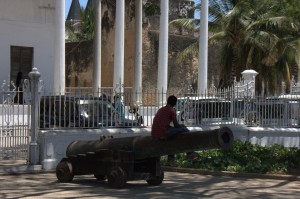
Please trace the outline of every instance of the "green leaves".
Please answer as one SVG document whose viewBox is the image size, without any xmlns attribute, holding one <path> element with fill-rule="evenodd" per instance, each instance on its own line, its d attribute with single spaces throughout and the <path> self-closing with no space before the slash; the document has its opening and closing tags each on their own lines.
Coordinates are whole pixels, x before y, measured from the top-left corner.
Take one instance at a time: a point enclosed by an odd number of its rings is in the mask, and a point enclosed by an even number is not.
<svg viewBox="0 0 300 199">
<path fill-rule="evenodd" d="M 81 21 L 76 23 L 77 24 L 70 24 L 66 25 L 66 32 L 68 36 L 68 40 L 72 42 L 79 42 L 88 40 L 92 40 L 94 37 L 94 10 L 90 8 L 85 8 L 81 7 L 81 10 L 80 15 Z"/>
<path fill-rule="evenodd" d="M 209 30 L 212 34 L 209 39 L 209 43 L 213 44 L 217 43 L 222 45 L 220 65 L 221 69 L 227 76 L 221 87 L 230 86 L 233 77 L 228 78 L 228 74 L 233 71 L 238 80 L 243 70 L 252 68 L 260 73 L 257 79 L 257 88 L 262 87 L 261 85 L 268 85 L 265 90 L 259 89 L 259 92 L 264 93 L 268 92 L 273 93 L 283 80 L 288 86 L 290 82 L 290 71 L 294 68 L 300 68 L 300 47 L 299 43 L 300 33 L 300 23 L 299 0 L 284 0 L 280 1 L 276 0 L 209 0 Z M 171 22 L 171 25 L 181 26 L 187 30 L 195 29 L 199 29 L 194 20 L 188 19 L 182 19 Z M 197 55 L 199 51 L 194 48 L 186 48 L 179 57 L 179 60 L 190 59 L 190 55 Z M 201 9 L 201 4 L 195 6 L 196 11 Z"/>
<path fill-rule="evenodd" d="M 149 0 L 144 4 L 143 8 L 146 16 L 148 16 L 159 15 L 160 13 L 159 0 Z"/>
<path fill-rule="evenodd" d="M 184 153 L 176 155 L 176 162 L 179 167 L 188 168 L 205 169 L 209 170 L 222 171 L 243 172 L 256 173 L 283 173 L 288 174 L 293 172 L 299 170 L 300 166 L 300 150 L 297 148 L 286 148 L 281 145 L 277 145 L 262 147 L 263 146 L 253 145 L 248 142 L 244 142 L 237 140 L 234 144 L 232 150 L 228 151 L 223 151 L 218 149 L 206 150 L 196 152 L 200 155 L 199 161 L 193 162 L 187 160 Z M 165 164 L 165 158 L 163 158 L 162 163 Z"/>
</svg>

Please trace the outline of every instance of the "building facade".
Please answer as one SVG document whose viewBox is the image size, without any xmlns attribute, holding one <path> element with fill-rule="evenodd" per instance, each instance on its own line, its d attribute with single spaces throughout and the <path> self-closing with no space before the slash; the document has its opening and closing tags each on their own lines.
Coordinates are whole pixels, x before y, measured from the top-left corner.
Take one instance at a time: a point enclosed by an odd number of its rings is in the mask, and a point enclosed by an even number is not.
<svg viewBox="0 0 300 199">
<path fill-rule="evenodd" d="M 60 78 L 65 76 L 64 55 L 64 12 L 65 2 L 60 0 L 0 0 L 0 7 L 0 64 L 1 70 L 0 77 L 1 81 L 6 80 L 16 82 L 17 74 L 21 71 L 24 79 L 28 78 L 28 74 L 34 66 L 41 72 L 45 87 L 50 87 L 59 91 L 59 87 L 64 87 L 64 78 Z"/>
</svg>

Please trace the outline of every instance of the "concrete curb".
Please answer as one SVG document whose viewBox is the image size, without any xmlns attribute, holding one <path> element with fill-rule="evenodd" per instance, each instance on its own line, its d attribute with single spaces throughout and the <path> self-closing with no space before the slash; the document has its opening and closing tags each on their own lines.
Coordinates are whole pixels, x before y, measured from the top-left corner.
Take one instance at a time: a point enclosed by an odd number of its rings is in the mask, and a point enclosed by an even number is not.
<svg viewBox="0 0 300 199">
<path fill-rule="evenodd" d="M 220 171 L 213 171 L 198 169 L 185 168 L 173 167 L 163 166 L 164 171 L 175 172 L 185 173 L 194 174 L 209 175 L 218 176 L 237 177 L 250 178 L 269 179 L 279 180 L 296 181 L 300 181 L 300 176 L 295 175 L 291 175 L 271 174 L 267 174 L 247 173 L 230 172 Z"/>
<path fill-rule="evenodd" d="M 7 175 L 20 174 L 37 173 L 44 173 L 44 171 L 42 169 L 42 165 L 18 165 L 16 166 L 1 166 L 0 169 L 0 175 Z"/>
</svg>

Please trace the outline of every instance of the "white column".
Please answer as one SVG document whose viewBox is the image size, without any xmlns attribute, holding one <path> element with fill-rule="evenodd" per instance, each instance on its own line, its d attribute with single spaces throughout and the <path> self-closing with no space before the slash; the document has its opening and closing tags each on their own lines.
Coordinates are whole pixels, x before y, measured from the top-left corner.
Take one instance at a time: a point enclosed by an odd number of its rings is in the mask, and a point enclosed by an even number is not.
<svg viewBox="0 0 300 199">
<path fill-rule="evenodd" d="M 56 0 L 55 5 L 56 21 L 55 50 L 55 56 L 54 75 L 54 91 L 63 93 L 65 89 L 65 1 L 60 0 Z"/>
<path fill-rule="evenodd" d="M 123 92 L 124 76 L 124 35 L 125 15 L 125 1 L 123 0 L 116 0 L 116 17 L 115 21 L 116 21 L 115 29 L 114 58 L 114 74 L 113 85 L 114 89 L 118 92 Z"/>
<path fill-rule="evenodd" d="M 251 97 L 255 97 L 255 78 L 258 74 L 259 73 L 254 70 L 250 69 L 249 70 L 245 70 L 241 73 L 243 78 L 243 86 L 245 89 L 245 86 L 247 91 L 246 96 Z"/>
<path fill-rule="evenodd" d="M 157 86 L 158 92 L 158 97 L 157 102 L 160 103 L 165 103 L 166 101 L 166 96 L 165 94 L 167 90 L 167 86 L 168 68 L 168 46 L 169 18 L 169 0 L 161 0 L 160 3 L 160 13 L 161 11 L 160 20 L 159 43 L 159 48 L 158 69 L 158 82 Z"/>
<path fill-rule="evenodd" d="M 207 77 L 208 61 L 207 63 L 208 57 L 208 0 L 201 0 L 201 4 L 200 27 L 199 46 L 199 59 L 198 78 L 198 93 L 200 94 L 204 94 L 204 93 L 207 89 Z"/>
<path fill-rule="evenodd" d="M 38 107 L 39 101 L 39 85 L 40 87 L 39 80 L 41 75 L 40 74 L 37 69 L 37 68 L 34 67 L 30 73 L 28 75 L 30 79 L 31 102 L 32 103 L 31 110 L 31 134 L 30 132 L 31 138 L 29 148 L 29 163 L 32 165 L 37 165 L 39 162 L 39 155 L 40 149 L 38 141 L 38 136 L 39 128 L 38 124 L 39 118 L 39 105 Z"/>
<path fill-rule="evenodd" d="M 95 16 L 94 38 L 94 43 L 93 41 L 94 49 L 94 57 L 93 84 L 93 90 L 94 94 L 97 94 L 98 93 L 98 89 L 101 88 L 101 15 L 101 0 L 96 0 L 98 1 L 93 1 L 94 5 L 93 4 Z"/>
<path fill-rule="evenodd" d="M 133 101 L 138 104 L 142 104 L 142 0 L 135 0 L 135 21 L 136 19 L 135 28 L 135 69 L 134 78 L 133 97 Z"/>
</svg>

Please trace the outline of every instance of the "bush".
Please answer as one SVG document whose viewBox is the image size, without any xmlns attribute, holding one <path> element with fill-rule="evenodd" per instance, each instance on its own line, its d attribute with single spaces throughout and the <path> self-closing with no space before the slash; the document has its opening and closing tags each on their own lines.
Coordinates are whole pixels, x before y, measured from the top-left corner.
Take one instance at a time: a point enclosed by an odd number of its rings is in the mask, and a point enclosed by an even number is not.
<svg viewBox="0 0 300 199">
<path fill-rule="evenodd" d="M 259 173 L 296 174 L 300 173 L 299 172 L 300 166 L 300 150 L 297 148 L 286 148 L 280 145 L 275 145 L 263 147 L 262 146 L 254 145 L 248 142 L 243 142 L 236 139 L 231 150 L 225 151 L 217 149 L 198 151 L 199 156 L 199 160 L 193 162 L 186 160 L 185 153 L 179 154 L 176 155 L 176 162 L 179 167 L 186 168 L 207 169 L 205 170 L 224 171 L 240 172 Z M 162 157 L 162 165 L 166 165 L 166 157 Z"/>
</svg>

